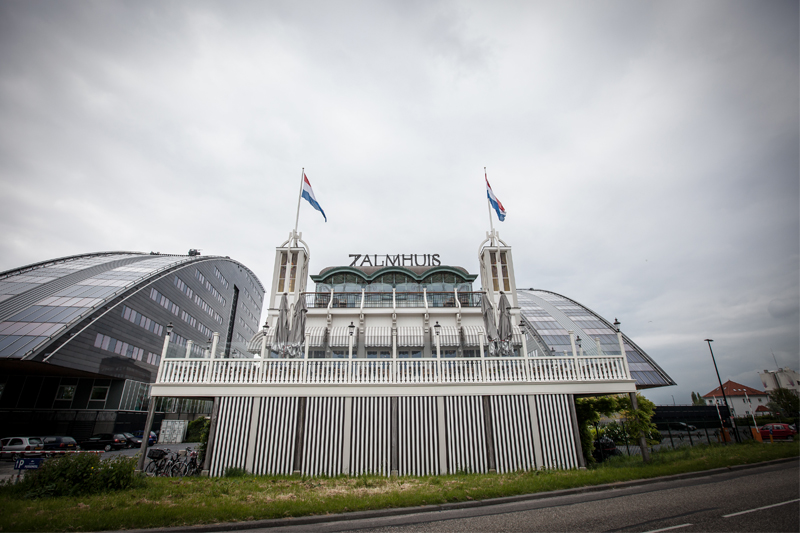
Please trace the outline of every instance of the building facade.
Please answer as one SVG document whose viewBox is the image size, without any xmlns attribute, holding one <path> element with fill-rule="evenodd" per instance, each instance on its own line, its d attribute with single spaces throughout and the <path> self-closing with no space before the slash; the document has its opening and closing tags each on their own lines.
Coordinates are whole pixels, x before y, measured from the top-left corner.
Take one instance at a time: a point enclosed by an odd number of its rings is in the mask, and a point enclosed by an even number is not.
<svg viewBox="0 0 800 533">
<path fill-rule="evenodd" d="M 766 406 L 769 401 L 768 393 L 729 380 L 723 384 L 723 389 L 719 387 L 702 396 L 708 405 L 724 405 L 722 389 L 727 397 L 729 406 L 733 416 L 751 416 L 763 413 L 768 410 Z M 760 412 L 757 412 L 759 407 L 763 407 Z"/>
<path fill-rule="evenodd" d="M 142 430 L 150 400 L 150 389 L 164 354 L 202 356 L 216 335 L 221 349 L 220 357 L 243 357 L 246 341 L 256 333 L 265 291 L 257 277 L 243 265 L 227 258 L 201 256 L 192 250 L 188 256 L 121 252 L 93 253 L 51 260 L 0 273 L 0 434 L 15 435 L 65 434 L 80 439 L 97 432 Z M 180 400 L 162 397 L 157 407 L 161 417 L 210 413 L 210 400 L 198 398 Z M 164 342 L 170 323 L 173 328 L 166 351 Z"/>
<path fill-rule="evenodd" d="M 638 389 L 675 383 L 615 325 L 574 301 L 549 291 L 517 289 L 511 248 L 492 232 L 479 247 L 479 274 L 471 274 L 462 267 L 442 265 L 434 255 L 357 256 L 349 265 L 325 268 L 318 275 L 308 276 L 309 248 L 296 233 L 277 248 L 266 325 L 250 342 L 251 359 L 163 360 L 152 395 L 215 398 L 206 465 L 211 475 L 222 475 L 229 466 L 260 474 L 357 475 L 365 473 L 415 475 L 579 467 L 583 464 L 573 398 L 582 395 L 633 393 Z M 303 322 L 300 338 L 281 333 Z M 315 291 L 307 291 L 309 279 L 315 282 Z"/>
<path fill-rule="evenodd" d="M 763 370 L 759 375 L 766 392 L 769 393 L 779 388 L 793 390 L 797 393 L 800 393 L 800 374 L 794 370 L 787 367 L 785 368 L 780 368 L 776 371 Z"/>
</svg>

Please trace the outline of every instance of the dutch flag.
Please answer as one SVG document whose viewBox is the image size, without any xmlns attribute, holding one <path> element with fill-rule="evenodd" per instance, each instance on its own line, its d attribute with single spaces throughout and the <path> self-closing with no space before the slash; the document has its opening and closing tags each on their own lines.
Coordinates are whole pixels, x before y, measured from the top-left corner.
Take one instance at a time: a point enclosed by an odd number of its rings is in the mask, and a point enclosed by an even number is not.
<svg viewBox="0 0 800 533">
<path fill-rule="evenodd" d="M 319 211 L 323 216 L 327 223 L 327 218 L 323 210 L 317 201 L 316 201 L 314 193 L 309 181 L 305 174 L 303 172 L 303 184 L 301 197 L 305 199 L 311 204 L 313 208 Z"/>
<path fill-rule="evenodd" d="M 492 208 L 494 208 L 497 214 L 499 221 L 504 221 L 506 215 L 506 211 L 501 203 L 494 194 L 487 177 L 486 179 L 487 193 L 488 199 Z"/>
</svg>

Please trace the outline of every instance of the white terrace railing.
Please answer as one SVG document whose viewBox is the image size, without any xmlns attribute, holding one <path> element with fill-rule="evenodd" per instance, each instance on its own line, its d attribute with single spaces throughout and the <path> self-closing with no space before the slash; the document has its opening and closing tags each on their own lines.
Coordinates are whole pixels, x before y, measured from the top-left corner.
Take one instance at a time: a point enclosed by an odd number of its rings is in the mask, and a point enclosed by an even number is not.
<svg viewBox="0 0 800 533">
<path fill-rule="evenodd" d="M 193 384 L 292 385 L 297 384 L 340 385 L 365 384 L 490 383 L 527 382 L 537 383 L 575 381 L 610 381 L 631 379 L 622 356 L 590 356 L 592 357 L 504 358 L 387 359 L 312 359 L 308 360 L 258 359 L 163 359 L 156 382 L 162 384 Z"/>
</svg>

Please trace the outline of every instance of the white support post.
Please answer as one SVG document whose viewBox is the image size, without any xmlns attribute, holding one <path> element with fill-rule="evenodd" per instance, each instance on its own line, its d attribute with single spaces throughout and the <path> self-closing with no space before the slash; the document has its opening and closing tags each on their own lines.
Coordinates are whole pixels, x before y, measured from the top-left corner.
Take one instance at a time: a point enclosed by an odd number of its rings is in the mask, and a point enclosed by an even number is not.
<svg viewBox="0 0 800 533">
<path fill-rule="evenodd" d="M 570 340 L 571 348 L 573 357 L 577 357 L 577 352 L 575 338 L 574 331 L 570 330 L 569 329 L 568 333 Z"/>
<path fill-rule="evenodd" d="M 435 334 L 436 343 L 437 363 L 437 382 L 442 382 L 442 372 L 441 361 L 440 340 L 439 335 Z"/>
<path fill-rule="evenodd" d="M 211 382 L 212 375 L 215 369 L 214 366 L 216 351 L 218 346 L 219 338 L 219 333 L 214 331 L 212 338 L 212 344 L 209 362 L 209 367 L 208 372 L 206 376 L 205 382 Z"/>
<path fill-rule="evenodd" d="M 349 343 L 348 341 L 349 348 L 347 366 L 346 364 L 347 371 L 346 382 L 350 384 L 352 377 L 352 364 L 353 342 L 353 335 L 349 333 Z"/>
<path fill-rule="evenodd" d="M 528 395 L 528 402 L 532 434 L 534 453 L 534 459 L 538 470 L 544 469 L 542 449 L 542 444 L 539 432 L 539 427 L 537 410 L 536 405 L 536 399 L 534 395 Z"/>
<path fill-rule="evenodd" d="M 193 346 L 193 342 L 192 340 L 188 340 L 187 342 L 185 354 L 185 359 L 189 359 L 191 355 L 191 350 Z"/>
<path fill-rule="evenodd" d="M 482 380 L 480 381 L 486 382 L 488 377 L 487 372 L 485 356 L 484 349 L 484 334 L 479 332 L 479 347 L 481 363 Z"/>
<path fill-rule="evenodd" d="M 447 464 L 447 449 L 446 428 L 444 412 L 444 397 L 440 396 L 436 396 L 437 408 L 437 422 L 438 440 L 439 468 L 439 475 L 445 475 L 448 473 Z"/>
<path fill-rule="evenodd" d="M 621 332 L 617 330 L 617 334 L 619 346 L 625 373 L 627 379 L 631 379 L 631 376 L 627 359 L 626 353 L 624 347 L 623 337 Z"/>
<path fill-rule="evenodd" d="M 258 422 L 262 398 L 256 396 L 253 400 L 250 423 L 249 428 L 250 428 L 246 450 L 245 467 L 246 471 L 252 474 L 254 465 L 256 441 L 258 433 Z"/>
<path fill-rule="evenodd" d="M 310 348 L 310 333 L 306 331 L 305 345 L 304 358 L 301 367 L 302 373 L 298 380 L 301 383 L 305 383 L 307 374 L 307 362 L 309 358 Z"/>
<path fill-rule="evenodd" d="M 399 382 L 398 375 L 398 365 L 397 336 L 397 332 L 396 328 L 393 328 L 392 333 L 392 372 L 393 372 L 391 380 L 392 383 L 396 383 Z"/>
<path fill-rule="evenodd" d="M 168 349 L 168 345 L 170 340 L 171 334 L 169 330 L 164 338 L 164 342 L 161 355 L 159 362 L 159 367 L 156 382 L 161 382 L 163 378 L 163 374 L 165 367 L 165 361 Z"/>
<path fill-rule="evenodd" d="M 342 462 L 341 467 L 343 475 L 351 475 L 351 464 L 350 464 L 352 428 L 352 411 L 353 397 L 346 397 L 344 400 L 344 417 L 343 424 L 342 447 Z"/>
</svg>

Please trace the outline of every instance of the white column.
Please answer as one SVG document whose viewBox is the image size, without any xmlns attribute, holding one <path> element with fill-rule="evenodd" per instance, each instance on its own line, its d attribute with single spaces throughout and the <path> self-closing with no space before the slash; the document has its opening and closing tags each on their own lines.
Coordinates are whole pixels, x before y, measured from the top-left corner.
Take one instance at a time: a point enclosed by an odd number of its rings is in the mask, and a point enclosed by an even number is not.
<svg viewBox="0 0 800 533">
<path fill-rule="evenodd" d="M 193 345 L 193 341 L 192 340 L 188 340 L 187 342 L 185 354 L 185 359 L 189 359 L 191 354 L 191 350 Z"/>
<path fill-rule="evenodd" d="M 544 469 L 542 449 L 542 445 L 539 430 L 538 417 L 536 405 L 536 399 L 534 395 L 529 395 L 528 400 L 529 412 L 531 424 L 534 453 L 534 457 L 536 465 L 536 469 Z"/>
<path fill-rule="evenodd" d="M 352 430 L 352 411 L 353 397 L 346 397 L 344 400 L 344 417 L 343 424 L 342 447 L 342 459 L 341 470 L 344 475 L 350 475 L 351 467 L 350 463 Z"/>
<path fill-rule="evenodd" d="M 487 371 L 485 358 L 484 347 L 484 334 L 479 332 L 479 347 L 481 362 L 482 382 L 487 382 Z"/>
<path fill-rule="evenodd" d="M 249 434 L 246 451 L 245 468 L 247 472 L 253 473 L 255 453 L 256 441 L 257 435 L 263 433 L 258 430 L 258 421 L 260 413 L 260 409 L 262 398 L 256 396 L 253 400 L 249 429 Z"/>
<path fill-rule="evenodd" d="M 440 349 L 440 340 L 439 335 L 435 333 L 436 346 L 437 360 L 437 382 L 441 382 L 442 380 L 441 354 Z"/>
<path fill-rule="evenodd" d="M 617 334 L 619 346 L 625 373 L 627 379 L 631 379 L 631 376 L 628 363 L 626 354 L 625 352 L 623 339 L 621 331 L 617 331 Z"/>
<path fill-rule="evenodd" d="M 164 338 L 164 342 L 161 355 L 159 362 L 159 367 L 156 381 L 157 383 L 162 381 L 164 369 L 165 368 L 164 363 L 167 354 L 168 348 L 168 344 L 172 333 L 168 331 Z"/>
<path fill-rule="evenodd" d="M 570 330 L 569 329 L 568 333 L 570 340 L 570 341 L 572 352 L 573 357 L 577 357 L 577 352 L 575 338 L 574 331 Z"/>
<path fill-rule="evenodd" d="M 439 468 L 439 475 L 445 475 L 448 473 L 447 468 L 447 448 L 446 429 L 444 411 L 444 397 L 440 396 L 436 396 L 437 408 L 437 422 L 438 440 Z"/>
</svg>

